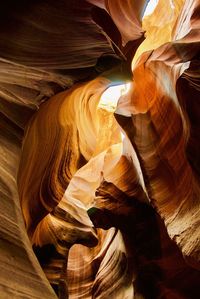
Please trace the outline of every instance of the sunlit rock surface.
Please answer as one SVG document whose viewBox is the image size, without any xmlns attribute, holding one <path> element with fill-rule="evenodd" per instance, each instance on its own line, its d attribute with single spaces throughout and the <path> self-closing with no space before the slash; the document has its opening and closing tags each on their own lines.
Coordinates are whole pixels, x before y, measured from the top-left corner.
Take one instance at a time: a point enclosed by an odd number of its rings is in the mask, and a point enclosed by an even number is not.
<svg viewBox="0 0 200 299">
<path fill-rule="evenodd" d="M 200 297 L 200 232 L 199 228 L 200 216 L 200 158 L 200 119 L 199 96 L 200 6 L 199 1 L 186 0 L 166 1 L 160 0 L 152 14 L 143 16 L 149 1 L 94 0 L 82 1 L 16 1 L 8 0 L 1 11 L 0 50 L 0 153 L 1 209 L 0 233 L 0 298 L 72 298 L 155 299 L 159 298 L 176 299 L 196 299 Z M 121 95 L 114 113 L 113 109 L 100 104 L 102 94 L 111 86 L 129 81 L 130 89 Z"/>
<path fill-rule="evenodd" d="M 193 120 L 193 115 L 188 113 L 185 102 L 187 97 L 191 97 L 189 93 L 183 97 L 180 92 L 176 92 L 176 82 L 186 68 L 187 81 L 193 81 L 193 74 L 190 75 L 190 65 L 187 63 L 191 60 L 196 61 L 199 49 L 199 40 L 196 38 L 198 30 L 194 21 L 199 7 L 195 2 L 190 6 L 188 2 L 188 6 L 185 4 L 184 8 L 178 20 L 174 31 L 181 39 L 164 44 L 152 52 L 143 54 L 133 68 L 133 85 L 129 95 L 119 103 L 119 112 L 121 108 L 124 113 L 128 115 L 132 114 L 132 130 L 130 127 L 126 130 L 132 142 L 137 150 L 145 176 L 147 190 L 153 204 L 164 219 L 170 236 L 174 239 L 181 248 L 184 254 L 199 261 L 200 257 L 200 251 L 199 226 L 200 222 L 199 181 L 196 171 L 192 168 L 192 164 L 199 168 L 198 161 L 192 161 L 194 157 L 188 157 L 187 153 L 192 145 L 190 137 Z M 186 18 L 187 9 L 191 7 L 191 19 Z M 198 90 L 198 85 L 192 87 Z M 180 32 L 177 33 L 181 22 Z M 190 45 L 193 51 L 189 51 Z M 198 70 L 195 76 L 198 77 Z"/>
</svg>

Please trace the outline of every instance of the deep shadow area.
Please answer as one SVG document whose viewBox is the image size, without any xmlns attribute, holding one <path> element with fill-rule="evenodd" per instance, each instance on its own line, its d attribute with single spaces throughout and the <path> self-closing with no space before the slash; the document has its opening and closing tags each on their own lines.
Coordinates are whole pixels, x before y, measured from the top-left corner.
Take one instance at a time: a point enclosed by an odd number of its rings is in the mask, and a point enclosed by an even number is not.
<svg viewBox="0 0 200 299">
<path fill-rule="evenodd" d="M 187 265 L 178 246 L 170 239 L 163 221 L 159 215 L 151 205 L 141 202 L 135 198 L 128 197 L 122 192 L 119 200 L 124 204 L 118 209 L 113 205 L 112 209 L 101 208 L 95 207 L 88 210 L 88 214 L 95 227 L 99 228 L 108 229 L 111 227 L 115 227 L 121 230 L 125 243 L 127 251 L 132 254 L 132 260 L 130 260 L 130 267 L 137 265 L 137 276 L 134 285 L 135 291 L 143 295 L 145 299 L 196 299 L 200 297 L 200 275 L 199 271 Z M 104 182 L 97 191 L 98 196 L 104 197 L 109 202 L 117 200 L 107 191 L 112 188 L 117 188 L 111 183 Z M 129 211 L 127 214 L 127 206 Z"/>
</svg>

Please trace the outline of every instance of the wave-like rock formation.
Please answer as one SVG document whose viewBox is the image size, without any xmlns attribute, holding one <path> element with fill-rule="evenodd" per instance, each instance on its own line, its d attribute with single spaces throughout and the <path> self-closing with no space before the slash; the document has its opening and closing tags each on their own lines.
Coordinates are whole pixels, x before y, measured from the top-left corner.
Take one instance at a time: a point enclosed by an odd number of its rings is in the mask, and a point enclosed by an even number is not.
<svg viewBox="0 0 200 299">
<path fill-rule="evenodd" d="M 200 44 L 200 4 L 198 0 L 159 1 L 153 13 L 143 16 L 150 1 L 110 0 L 64 0 L 55 2 L 50 0 L 17 1 L 8 0 L 1 11 L 0 50 L 0 128 L 0 188 L 1 194 L 0 233 L 0 295 L 2 299 L 12 298 L 108 299 L 196 299 L 200 297 L 200 182 L 199 136 L 200 122 L 199 94 L 200 88 L 199 58 Z M 114 113 L 110 107 L 100 105 L 102 95 L 110 86 L 129 81 L 130 89 L 121 95 Z"/>
<path fill-rule="evenodd" d="M 199 49 L 199 40 L 196 38 L 199 31 L 194 23 L 199 6 L 194 3 L 191 6 L 191 20 L 186 19 L 186 5 L 177 22 L 173 38 L 176 37 L 180 22 L 182 27 L 179 32 L 180 39 L 167 43 L 152 51 L 144 54 L 135 65 L 133 71 L 134 82 L 129 96 L 118 105 L 123 110 L 124 114 L 131 115 L 132 128 L 126 128 L 127 133 L 133 145 L 137 150 L 138 157 L 144 173 L 146 182 L 146 187 L 151 200 L 166 223 L 169 234 L 181 247 L 184 254 L 198 261 L 200 260 L 199 231 L 200 212 L 199 205 L 199 180 L 196 172 L 192 167 L 191 163 L 196 164 L 192 157 L 188 158 L 187 153 L 192 145 L 190 138 L 191 122 L 193 117 L 187 110 L 185 102 L 186 98 L 180 97 L 180 93 L 176 93 L 176 84 L 178 79 L 182 74 L 185 69 L 191 70 L 187 62 L 191 60 L 196 61 Z M 194 51 L 188 51 L 191 45 Z M 188 72 L 187 79 L 190 82 L 190 76 Z"/>
</svg>

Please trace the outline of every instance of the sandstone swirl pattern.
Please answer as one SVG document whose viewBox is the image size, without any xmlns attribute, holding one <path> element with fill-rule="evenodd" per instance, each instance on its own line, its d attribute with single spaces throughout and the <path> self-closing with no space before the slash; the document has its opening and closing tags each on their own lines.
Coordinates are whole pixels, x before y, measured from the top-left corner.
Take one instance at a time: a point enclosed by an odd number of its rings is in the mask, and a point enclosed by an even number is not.
<svg viewBox="0 0 200 299">
<path fill-rule="evenodd" d="M 6 32 L 1 32 L 0 63 L 2 67 L 0 72 L 1 112 L 1 189 L 3 194 L 1 219 L 2 267 L 0 282 L 2 298 L 46 298 L 99 299 L 153 299 L 166 298 L 195 299 L 200 297 L 199 283 L 200 237 L 200 189 L 199 130 L 200 126 L 199 94 L 200 6 L 199 1 L 186 0 L 168 1 L 160 0 L 153 14 L 141 19 L 148 1 L 111 0 L 63 1 L 56 4 L 47 0 L 12 10 L 13 24 L 19 28 L 15 39 L 11 23 Z M 98 106 L 102 94 L 111 85 L 116 83 L 116 77 L 120 81 L 128 74 L 131 85 L 129 92 L 120 98 L 114 114 Z M 100 22 L 101 17 L 108 22 L 110 28 Z M 9 270 L 13 275 L 8 284 Z M 32 9 L 32 14 L 27 14 L 26 8 Z M 20 53 L 19 45 L 24 46 Z"/>
</svg>

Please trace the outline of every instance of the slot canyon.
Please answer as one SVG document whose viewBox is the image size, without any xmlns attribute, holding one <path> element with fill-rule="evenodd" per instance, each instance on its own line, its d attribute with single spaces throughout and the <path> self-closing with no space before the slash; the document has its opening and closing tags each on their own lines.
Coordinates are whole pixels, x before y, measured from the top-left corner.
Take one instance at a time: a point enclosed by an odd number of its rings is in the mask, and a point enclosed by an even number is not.
<svg viewBox="0 0 200 299">
<path fill-rule="evenodd" d="M 200 299 L 200 105 L 200 32 L 200 0 L 47 0 L 7 0 L 0 4 L 0 230 L 0 299 Z"/>
</svg>

